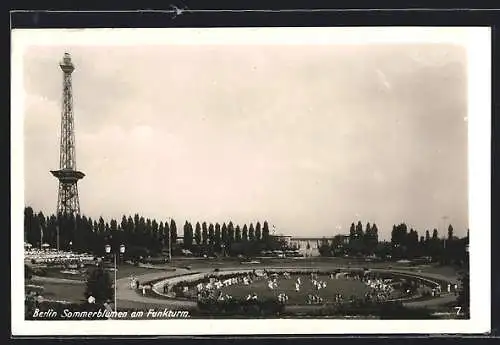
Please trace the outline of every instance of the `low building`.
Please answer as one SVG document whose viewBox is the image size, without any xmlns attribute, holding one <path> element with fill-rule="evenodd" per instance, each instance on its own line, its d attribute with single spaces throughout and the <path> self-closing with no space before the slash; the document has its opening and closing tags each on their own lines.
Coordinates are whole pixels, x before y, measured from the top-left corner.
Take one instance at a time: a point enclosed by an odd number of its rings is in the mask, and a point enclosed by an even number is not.
<svg viewBox="0 0 500 345">
<path fill-rule="evenodd" d="M 306 256 L 319 256 L 320 254 L 319 249 L 322 244 L 326 242 L 329 245 L 336 243 L 341 246 L 349 244 L 349 235 L 337 235 L 333 237 L 291 237 L 290 241 L 291 247 L 298 249 L 300 253 Z"/>
<path fill-rule="evenodd" d="M 271 237 L 273 237 L 279 241 L 286 244 L 287 247 L 289 247 L 293 244 L 291 242 L 292 240 L 292 236 L 288 235 L 271 235 Z"/>
<path fill-rule="evenodd" d="M 322 242 L 326 238 L 316 237 L 291 237 L 291 247 L 298 249 L 301 254 L 305 256 L 319 256 L 319 248 Z"/>
</svg>

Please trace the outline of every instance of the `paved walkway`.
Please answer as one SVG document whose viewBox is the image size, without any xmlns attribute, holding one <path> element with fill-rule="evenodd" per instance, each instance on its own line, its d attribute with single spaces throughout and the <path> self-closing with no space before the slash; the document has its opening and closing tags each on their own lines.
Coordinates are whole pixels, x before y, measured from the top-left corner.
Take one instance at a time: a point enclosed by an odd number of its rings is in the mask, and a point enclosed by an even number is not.
<svg viewBox="0 0 500 345">
<path fill-rule="evenodd" d="M 153 297 L 140 295 L 136 290 L 131 288 L 130 284 L 131 282 L 129 277 L 125 277 L 117 280 L 117 289 L 118 305 L 127 305 L 127 301 L 143 304 L 155 305 L 156 306 L 160 305 L 171 308 L 183 309 L 191 307 L 195 307 L 197 303 L 193 301 L 188 301 L 163 298 L 155 298 Z M 188 273 L 197 273 L 186 269 L 177 268 L 175 271 L 159 271 L 155 270 L 155 272 L 143 274 L 144 275 L 136 276 L 140 283 L 145 283 L 154 280 L 176 276 Z"/>
</svg>

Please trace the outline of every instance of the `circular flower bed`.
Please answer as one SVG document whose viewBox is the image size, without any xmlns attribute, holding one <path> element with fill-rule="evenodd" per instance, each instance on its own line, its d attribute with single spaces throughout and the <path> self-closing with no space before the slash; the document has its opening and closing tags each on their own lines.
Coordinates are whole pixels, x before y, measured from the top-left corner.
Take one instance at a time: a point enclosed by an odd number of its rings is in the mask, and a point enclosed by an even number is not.
<svg viewBox="0 0 500 345">
<path fill-rule="evenodd" d="M 152 293 L 165 297 L 195 301 L 223 301 L 276 300 L 286 305 L 331 304 L 341 304 L 362 301 L 378 303 L 416 299 L 432 295 L 437 296 L 439 292 L 448 282 L 429 278 L 412 273 L 396 272 L 389 270 L 348 269 L 322 270 L 314 269 L 253 269 L 219 271 L 208 273 L 195 273 L 179 277 L 175 277 L 157 282 L 153 285 Z"/>
</svg>

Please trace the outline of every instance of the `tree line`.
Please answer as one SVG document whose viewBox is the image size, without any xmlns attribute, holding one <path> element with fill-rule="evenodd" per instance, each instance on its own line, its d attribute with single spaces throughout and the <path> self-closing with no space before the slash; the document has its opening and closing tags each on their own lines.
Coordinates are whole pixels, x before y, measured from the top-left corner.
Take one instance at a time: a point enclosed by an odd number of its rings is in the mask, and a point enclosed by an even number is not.
<svg viewBox="0 0 500 345">
<path fill-rule="evenodd" d="M 378 237 L 378 228 L 376 224 L 370 225 L 370 223 L 366 223 L 366 228 L 364 231 L 360 220 L 357 224 L 351 223 L 349 234 L 347 237 L 343 235 L 336 234 L 331 241 L 324 239 L 322 241 L 319 248 L 321 255 L 326 256 L 358 255 L 363 256 L 373 254 L 376 252 L 376 248 L 379 242 Z"/>
<path fill-rule="evenodd" d="M 31 207 L 26 207 L 24 213 L 24 237 L 26 242 L 38 248 L 45 243 L 51 247 L 80 252 L 90 252 L 96 254 L 103 254 L 105 244 L 117 245 L 125 244 L 127 256 L 142 255 L 156 255 L 170 249 L 174 255 L 181 254 L 182 250 L 188 250 L 195 255 L 207 255 L 222 254 L 227 255 L 254 254 L 263 250 L 283 249 L 285 244 L 274 236 L 270 235 L 268 222 L 252 224 L 236 225 L 231 222 L 221 224 L 217 223 L 198 222 L 193 226 L 190 222 L 186 221 L 183 226 L 183 243 L 178 243 L 178 226 L 173 218 L 159 222 L 154 219 L 145 218 L 137 214 L 128 217 L 124 215 L 119 223 L 115 218 L 107 222 L 101 216 L 97 219 L 78 215 L 54 215 L 46 216 L 41 212 L 35 213 Z"/>
<path fill-rule="evenodd" d="M 361 221 L 351 223 L 349 234 L 347 238 L 342 235 L 337 235 L 330 241 L 324 239 L 320 245 L 319 249 L 322 256 L 342 256 L 346 255 L 355 256 L 369 256 L 373 255 L 377 257 L 399 259 L 412 259 L 426 257 L 445 263 L 454 263 L 465 262 L 466 258 L 466 248 L 469 238 L 469 230 L 464 238 L 459 238 L 455 236 L 453 226 L 449 225 L 447 233 L 444 237 L 440 237 L 437 229 L 433 229 L 431 237 L 429 229 L 425 231 L 425 235 L 420 236 L 417 230 L 410 228 L 404 223 L 393 226 L 391 233 L 391 241 L 378 241 L 378 229 L 376 224 L 371 225 L 367 223 L 364 229 Z"/>
<path fill-rule="evenodd" d="M 104 244 L 125 245 L 127 256 L 154 256 L 171 249 L 173 255 L 180 255 L 184 249 L 195 255 L 256 255 L 265 250 L 282 250 L 289 249 L 287 244 L 281 237 L 270 235 L 268 222 L 236 225 L 231 222 L 221 224 L 217 223 L 197 222 L 193 225 L 187 220 L 180 230 L 174 219 L 169 218 L 164 221 L 146 218 L 137 214 L 128 217 L 124 215 L 120 222 L 112 218 L 108 223 L 101 217 L 94 219 L 84 216 L 51 215 L 46 217 L 42 212 L 35 213 L 31 207 L 25 207 L 24 235 L 25 241 L 35 247 L 40 247 L 42 243 L 48 243 L 50 247 L 79 252 L 90 252 L 97 255 L 104 254 Z M 438 230 L 434 229 L 431 235 L 429 230 L 425 231 L 425 235 L 419 236 L 418 232 L 404 223 L 393 226 L 390 241 L 379 241 L 377 225 L 368 223 L 364 228 L 360 220 L 352 223 L 348 235 L 335 235 L 332 240 L 323 239 L 318 247 L 321 256 L 373 256 L 397 259 L 412 259 L 420 257 L 428 257 L 447 263 L 464 260 L 465 248 L 468 243 L 468 235 L 462 239 L 455 236 L 453 227 L 449 224 L 447 236 L 439 237 Z M 179 231 L 183 233 L 183 243 L 178 243 Z"/>
</svg>

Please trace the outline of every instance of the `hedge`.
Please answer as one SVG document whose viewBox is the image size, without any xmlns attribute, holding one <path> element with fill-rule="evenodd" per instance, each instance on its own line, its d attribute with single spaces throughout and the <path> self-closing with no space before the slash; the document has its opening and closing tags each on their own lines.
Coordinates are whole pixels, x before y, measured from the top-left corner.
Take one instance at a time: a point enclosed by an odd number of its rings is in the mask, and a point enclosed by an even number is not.
<svg viewBox="0 0 500 345">
<path fill-rule="evenodd" d="M 233 299 L 221 301 L 210 299 L 197 301 L 200 315 L 221 316 L 235 316 L 235 315 L 248 317 L 277 316 L 284 312 L 285 305 L 274 299 L 254 300 L 249 300 Z"/>
</svg>

